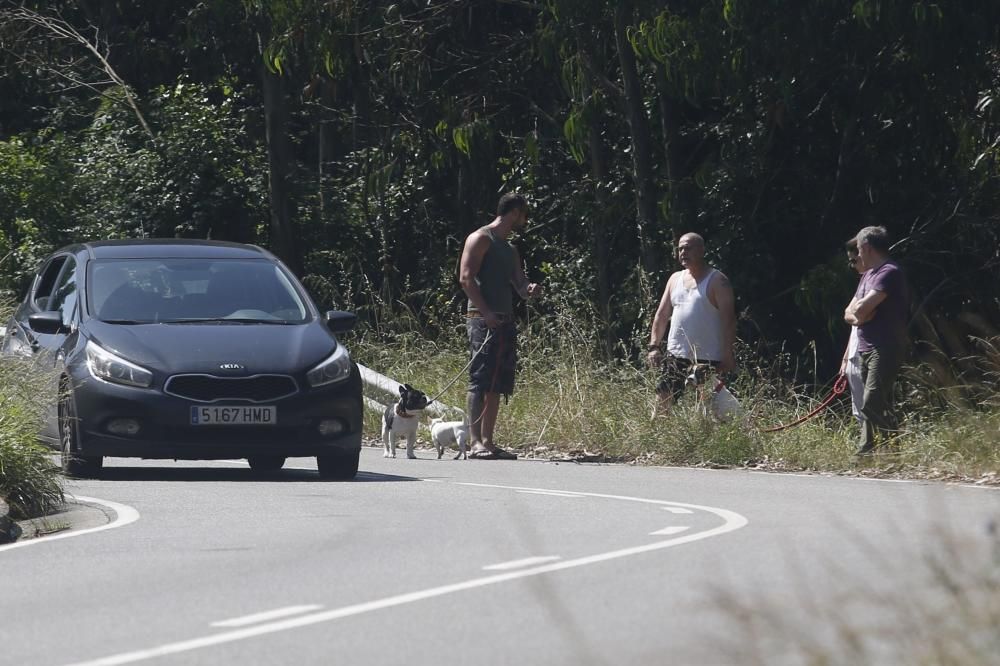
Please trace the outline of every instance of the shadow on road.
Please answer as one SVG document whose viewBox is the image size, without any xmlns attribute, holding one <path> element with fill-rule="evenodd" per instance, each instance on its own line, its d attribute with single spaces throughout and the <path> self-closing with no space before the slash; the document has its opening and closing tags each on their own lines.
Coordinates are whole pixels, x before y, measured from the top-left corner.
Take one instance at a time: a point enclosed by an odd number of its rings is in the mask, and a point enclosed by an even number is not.
<svg viewBox="0 0 1000 666">
<path fill-rule="evenodd" d="M 321 479 L 316 470 L 296 469 L 284 469 L 274 472 L 257 472 L 248 468 L 190 467 L 149 466 L 135 467 L 116 466 L 103 468 L 93 480 L 106 481 L 158 481 L 181 482 L 273 482 L 350 483 L 392 482 L 419 481 L 414 477 L 401 476 L 359 471 L 356 478 L 350 481 L 334 481 Z"/>
</svg>

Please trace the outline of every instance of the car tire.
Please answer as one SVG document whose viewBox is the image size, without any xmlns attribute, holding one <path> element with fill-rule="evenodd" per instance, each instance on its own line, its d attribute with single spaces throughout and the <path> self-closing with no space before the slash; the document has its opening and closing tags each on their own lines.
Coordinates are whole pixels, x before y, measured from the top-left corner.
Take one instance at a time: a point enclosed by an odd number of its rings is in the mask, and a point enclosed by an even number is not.
<svg viewBox="0 0 1000 666">
<path fill-rule="evenodd" d="M 358 470 L 361 450 L 347 452 L 328 453 L 317 456 L 317 464 L 319 472 L 321 478 L 333 480 L 349 480 L 354 479 Z"/>
<path fill-rule="evenodd" d="M 272 456 L 262 455 L 248 457 L 248 462 L 251 469 L 256 472 L 276 472 L 282 468 L 286 460 L 284 456 Z"/>
<path fill-rule="evenodd" d="M 60 465 L 63 472 L 66 476 L 83 478 L 96 476 L 103 465 L 103 456 L 83 456 L 79 454 L 79 425 L 73 397 L 68 387 L 63 386 L 58 405 L 58 416 L 60 443 Z"/>
</svg>

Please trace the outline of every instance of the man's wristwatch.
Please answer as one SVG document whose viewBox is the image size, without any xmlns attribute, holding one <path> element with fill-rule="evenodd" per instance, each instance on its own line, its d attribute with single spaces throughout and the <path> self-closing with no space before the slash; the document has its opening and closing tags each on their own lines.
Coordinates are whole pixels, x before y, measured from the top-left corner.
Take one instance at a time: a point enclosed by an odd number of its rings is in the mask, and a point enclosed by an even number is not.
<svg viewBox="0 0 1000 666">
<path fill-rule="evenodd" d="M 661 351 L 661 345 L 659 344 L 651 344 L 647 346 L 647 351 Z"/>
</svg>

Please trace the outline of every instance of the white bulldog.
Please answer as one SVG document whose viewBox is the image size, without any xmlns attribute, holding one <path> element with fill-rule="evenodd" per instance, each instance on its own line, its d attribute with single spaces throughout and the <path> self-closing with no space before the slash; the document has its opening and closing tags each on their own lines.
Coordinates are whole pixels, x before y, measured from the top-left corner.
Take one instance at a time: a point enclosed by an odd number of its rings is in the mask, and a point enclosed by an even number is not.
<svg viewBox="0 0 1000 666">
<path fill-rule="evenodd" d="M 443 455 L 445 448 L 452 445 L 457 445 L 459 452 L 454 459 L 463 458 L 467 459 L 467 452 L 469 437 L 468 425 L 462 421 L 445 421 L 440 418 L 433 418 L 431 422 L 431 431 L 432 439 L 437 449 L 439 460 Z"/>
</svg>

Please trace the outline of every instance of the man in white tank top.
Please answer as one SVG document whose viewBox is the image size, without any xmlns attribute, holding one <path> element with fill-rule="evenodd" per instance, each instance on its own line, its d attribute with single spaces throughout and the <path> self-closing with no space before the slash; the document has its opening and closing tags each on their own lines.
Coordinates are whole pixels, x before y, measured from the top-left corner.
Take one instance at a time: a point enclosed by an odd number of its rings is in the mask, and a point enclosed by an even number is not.
<svg viewBox="0 0 1000 666">
<path fill-rule="evenodd" d="M 735 301 L 732 287 L 726 275 L 706 264 L 704 240 L 696 233 L 686 233 L 680 238 L 677 250 L 679 260 L 685 270 L 673 273 L 668 280 L 653 320 L 648 347 L 648 360 L 651 366 L 663 368 L 663 376 L 657 388 L 658 414 L 666 410 L 681 393 L 690 367 L 695 363 L 709 363 L 722 372 L 735 370 L 734 348 L 736 329 Z"/>
</svg>

